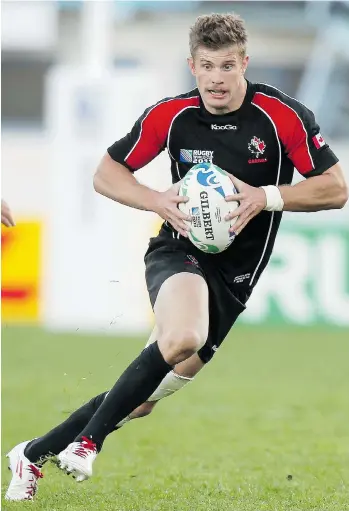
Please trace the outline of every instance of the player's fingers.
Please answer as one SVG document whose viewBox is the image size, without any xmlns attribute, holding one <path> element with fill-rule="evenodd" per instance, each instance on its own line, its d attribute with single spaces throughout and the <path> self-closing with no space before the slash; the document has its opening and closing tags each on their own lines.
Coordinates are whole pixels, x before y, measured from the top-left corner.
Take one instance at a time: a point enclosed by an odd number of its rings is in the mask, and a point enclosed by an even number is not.
<svg viewBox="0 0 349 511">
<path fill-rule="evenodd" d="M 240 227 L 246 220 L 250 216 L 251 212 L 252 211 L 246 210 L 242 212 L 237 219 L 234 224 L 234 232 L 236 233 L 238 232 Z"/>
<path fill-rule="evenodd" d="M 12 223 L 10 218 L 4 215 L 1 215 L 1 223 L 7 227 L 15 226 L 14 225 L 14 224 L 12 219 Z"/>
<path fill-rule="evenodd" d="M 191 216 L 181 211 L 178 207 L 171 204 L 164 209 L 164 213 L 162 217 L 163 218 L 171 222 L 191 222 Z"/>
<path fill-rule="evenodd" d="M 178 194 L 181 184 L 181 181 L 177 181 L 179 182 L 173 184 L 171 188 Z"/>
<path fill-rule="evenodd" d="M 242 230 L 247 224 L 256 214 L 255 210 L 251 207 L 249 207 L 237 220 L 234 225 L 230 230 L 236 234 L 239 234 Z"/>
<path fill-rule="evenodd" d="M 236 193 L 238 194 L 230 195 L 225 196 L 225 200 L 228 202 L 230 202 L 234 201 L 239 202 L 245 199 L 246 199 L 246 195 L 243 193 Z"/>
<path fill-rule="evenodd" d="M 177 220 L 176 222 L 181 228 L 182 229 L 186 232 L 189 232 L 191 229 L 191 225 L 188 223 L 183 221 L 179 221 Z"/>
<path fill-rule="evenodd" d="M 8 222 L 7 218 L 2 216 L 1 219 L 1 223 L 7 227 L 10 227 L 10 223 Z"/>
<path fill-rule="evenodd" d="M 188 223 L 183 219 L 178 217 L 176 213 L 175 212 L 169 216 L 169 221 L 170 221 L 172 225 L 176 225 L 176 229 L 177 227 L 179 228 L 183 231 L 186 232 L 190 231 L 191 228 L 189 223 Z"/>
<path fill-rule="evenodd" d="M 9 214 L 8 219 L 9 222 L 11 227 L 14 227 L 15 225 L 15 223 L 11 214 Z"/>
<path fill-rule="evenodd" d="M 185 196 L 181 196 L 177 195 L 173 197 L 173 201 L 178 204 L 179 203 L 184 203 L 188 202 L 189 198 L 190 197 Z"/>
<path fill-rule="evenodd" d="M 249 222 L 251 219 L 249 216 L 240 226 L 236 228 L 235 225 L 233 231 L 236 235 L 237 235 L 241 233 L 241 232 L 244 228 Z"/>
<path fill-rule="evenodd" d="M 225 220 L 228 221 L 240 216 L 241 215 L 247 210 L 249 206 L 247 204 L 241 203 L 240 206 L 233 211 L 229 213 L 225 216 Z"/>
<path fill-rule="evenodd" d="M 231 174 L 228 174 L 229 177 L 233 183 L 236 188 L 238 192 L 240 192 L 244 186 L 245 183 Z"/>
<path fill-rule="evenodd" d="M 180 234 L 184 237 L 188 237 L 188 233 L 186 229 L 182 226 L 176 222 L 174 221 L 170 221 L 171 224 L 174 228 Z"/>
<path fill-rule="evenodd" d="M 9 227 L 15 225 L 15 223 L 13 219 L 11 211 L 9 207 L 6 202 L 2 199 L 1 202 L 1 211 L 2 223 L 3 223 Z"/>
<path fill-rule="evenodd" d="M 241 225 L 239 227 L 235 227 L 235 226 L 234 224 L 234 229 L 232 229 L 232 231 L 230 232 L 232 232 L 237 236 L 242 231 L 244 227 L 248 224 L 249 220 L 245 220 L 245 222 Z"/>
<path fill-rule="evenodd" d="M 167 208 L 167 214 L 171 220 L 182 220 L 186 221 L 191 222 L 192 219 L 191 216 L 184 212 L 179 209 L 179 207 L 174 205 L 172 205 Z"/>
<path fill-rule="evenodd" d="M 183 212 L 177 208 L 173 213 L 174 213 L 175 217 L 186 221 L 191 222 L 192 220 L 191 216 Z"/>
</svg>

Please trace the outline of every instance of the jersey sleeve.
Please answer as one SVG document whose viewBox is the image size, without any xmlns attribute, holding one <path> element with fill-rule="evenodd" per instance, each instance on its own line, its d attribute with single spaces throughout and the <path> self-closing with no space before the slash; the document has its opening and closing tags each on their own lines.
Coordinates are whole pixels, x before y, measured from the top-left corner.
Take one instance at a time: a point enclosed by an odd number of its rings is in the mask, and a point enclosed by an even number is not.
<svg viewBox="0 0 349 511">
<path fill-rule="evenodd" d="M 315 119 L 314 113 L 299 103 L 298 103 L 298 118 L 294 121 L 293 131 L 291 131 L 287 140 L 287 155 L 291 160 L 298 171 L 307 178 L 312 176 L 319 175 L 334 165 L 339 161 L 322 136 L 320 132 L 320 128 Z"/>
<path fill-rule="evenodd" d="M 157 106 L 148 108 L 136 122 L 128 134 L 108 147 L 107 151 L 113 160 L 125 166 L 133 172 L 145 166 L 151 161 L 165 148 L 167 135 L 159 124 L 157 117 L 150 114 Z"/>
<path fill-rule="evenodd" d="M 298 101 L 284 94 L 273 94 L 257 93 L 255 103 L 269 115 L 275 126 L 286 155 L 292 162 L 295 168 L 306 178 L 321 174 L 339 161 L 323 138 L 320 132 L 320 128 L 315 119 L 314 113 Z"/>
<path fill-rule="evenodd" d="M 165 98 L 146 110 L 141 117 L 137 120 L 132 129 L 125 137 L 117 141 L 111 146 L 107 150 L 112 159 L 124 165 L 131 171 L 135 171 L 145 166 L 156 157 L 159 153 L 165 149 L 169 133 L 174 120 L 179 114 L 189 108 L 199 108 L 199 95 L 194 95 L 186 94 L 182 96 L 171 98 Z"/>
</svg>

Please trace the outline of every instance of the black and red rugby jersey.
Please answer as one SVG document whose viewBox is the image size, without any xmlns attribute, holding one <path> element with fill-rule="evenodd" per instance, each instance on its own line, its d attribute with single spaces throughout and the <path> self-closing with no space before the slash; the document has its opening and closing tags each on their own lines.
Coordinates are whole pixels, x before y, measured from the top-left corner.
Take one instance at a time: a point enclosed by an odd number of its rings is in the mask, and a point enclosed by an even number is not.
<svg viewBox="0 0 349 511">
<path fill-rule="evenodd" d="M 252 186 L 291 184 L 295 167 L 306 178 L 321 174 L 339 161 L 323 139 L 313 113 L 301 103 L 270 85 L 248 82 L 247 92 L 242 105 L 238 110 L 222 115 L 211 114 L 205 109 L 198 88 L 173 98 L 166 98 L 147 109 L 134 125 L 131 132 L 108 148 L 108 152 L 112 159 L 124 165 L 133 172 L 145 166 L 166 148 L 170 159 L 172 178 L 174 183 L 183 178 L 193 165 L 203 162 L 212 162 Z M 204 254 L 200 257 L 212 258 L 212 262 L 220 267 L 227 280 L 240 286 L 254 286 L 270 258 L 282 213 L 263 211 L 252 219 L 226 251 L 214 255 Z M 162 232 L 174 237 L 179 235 L 167 224 L 162 227 Z"/>
</svg>

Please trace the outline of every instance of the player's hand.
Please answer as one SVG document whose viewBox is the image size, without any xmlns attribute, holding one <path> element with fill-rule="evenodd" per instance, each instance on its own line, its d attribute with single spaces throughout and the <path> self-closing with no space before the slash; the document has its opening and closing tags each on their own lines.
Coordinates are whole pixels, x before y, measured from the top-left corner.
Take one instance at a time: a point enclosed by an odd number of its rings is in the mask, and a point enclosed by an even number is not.
<svg viewBox="0 0 349 511">
<path fill-rule="evenodd" d="M 238 217 L 234 225 L 229 230 L 235 234 L 239 234 L 252 218 L 262 211 L 266 205 L 266 195 L 263 189 L 251 186 L 238 179 L 232 175 L 228 175 L 239 193 L 231 196 L 226 196 L 226 201 L 239 201 L 240 205 L 232 212 L 225 217 L 226 220 L 230 220 L 236 217 Z"/>
<path fill-rule="evenodd" d="M 11 227 L 15 226 L 15 223 L 13 219 L 12 214 L 8 205 L 4 200 L 1 200 L 1 223 L 7 227 Z"/>
<path fill-rule="evenodd" d="M 178 195 L 180 186 L 180 182 L 176 183 L 167 190 L 158 194 L 158 199 L 153 210 L 162 218 L 171 224 L 182 236 L 187 237 L 190 230 L 190 225 L 187 223 L 191 221 L 191 217 L 179 210 L 178 204 L 189 201 L 188 197 Z"/>
</svg>

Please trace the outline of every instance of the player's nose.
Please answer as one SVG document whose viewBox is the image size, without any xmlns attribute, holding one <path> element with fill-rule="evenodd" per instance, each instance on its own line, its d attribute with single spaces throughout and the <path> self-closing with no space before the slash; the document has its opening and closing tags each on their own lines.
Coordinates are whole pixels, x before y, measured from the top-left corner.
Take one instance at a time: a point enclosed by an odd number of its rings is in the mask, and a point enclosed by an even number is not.
<svg viewBox="0 0 349 511">
<path fill-rule="evenodd" d="M 224 82 L 222 77 L 220 73 L 218 72 L 211 77 L 212 81 L 212 84 L 217 85 L 222 85 Z"/>
</svg>

